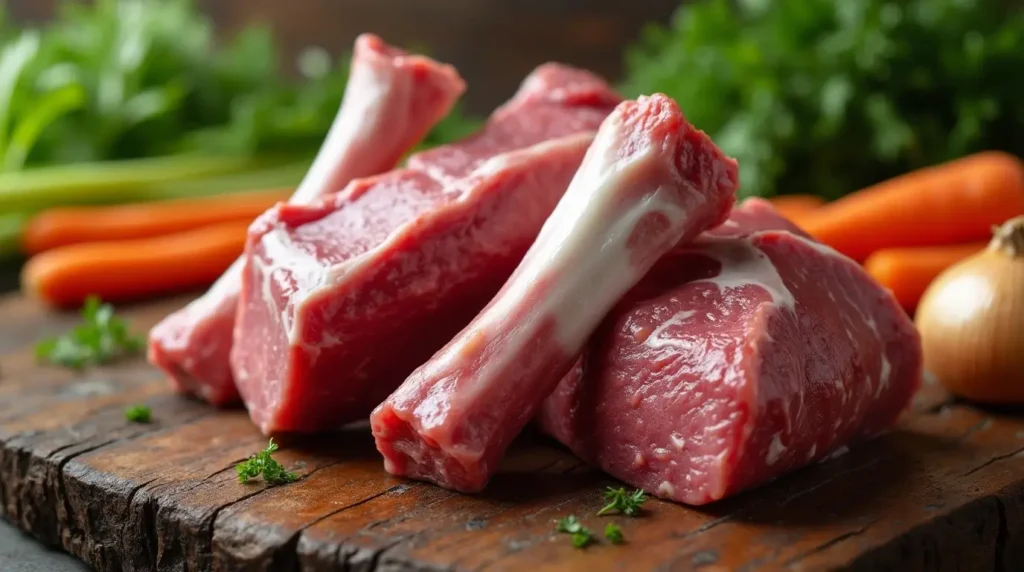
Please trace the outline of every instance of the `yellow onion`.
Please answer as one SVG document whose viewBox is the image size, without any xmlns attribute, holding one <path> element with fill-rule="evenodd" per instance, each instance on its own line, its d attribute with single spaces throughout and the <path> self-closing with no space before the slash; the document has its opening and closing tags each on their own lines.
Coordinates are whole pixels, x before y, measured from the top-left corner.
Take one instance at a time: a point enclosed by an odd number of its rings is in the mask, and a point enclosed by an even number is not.
<svg viewBox="0 0 1024 572">
<path fill-rule="evenodd" d="M 934 280 L 925 293 L 918 307 L 915 321 L 921 336 L 926 370 L 934 374 L 946 388 L 955 394 L 977 402 L 995 404 L 1024 404 L 1024 216 L 1009 220 L 996 230 L 993 238 L 985 250 L 951 267 Z"/>
</svg>

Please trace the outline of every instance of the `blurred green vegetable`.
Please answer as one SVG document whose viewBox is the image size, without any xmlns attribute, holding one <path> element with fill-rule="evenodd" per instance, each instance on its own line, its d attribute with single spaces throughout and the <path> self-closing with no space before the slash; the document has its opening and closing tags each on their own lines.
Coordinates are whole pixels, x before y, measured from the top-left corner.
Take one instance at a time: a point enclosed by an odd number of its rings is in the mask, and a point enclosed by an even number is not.
<svg viewBox="0 0 1024 572">
<path fill-rule="evenodd" d="M 82 323 L 62 336 L 43 340 L 36 345 L 36 355 L 39 360 L 74 369 L 81 369 L 90 364 L 102 365 L 141 352 L 145 346 L 145 339 L 129 332 L 127 324 L 120 318 L 115 315 L 113 306 L 102 302 L 97 297 L 89 297 L 81 310 Z"/>
<path fill-rule="evenodd" d="M 986 149 L 1002 149 L 1024 157 L 1024 101 L 1019 86 L 1024 63 L 1024 12 L 1018 3 L 995 0 L 775 0 L 697 0 L 680 8 L 669 27 L 653 26 L 628 54 L 624 91 L 631 95 L 661 91 L 677 99 L 691 122 L 708 132 L 724 150 L 740 160 L 742 194 L 768 196 L 785 193 L 810 193 L 833 198 L 897 174 Z"/>
<path fill-rule="evenodd" d="M 254 154 L 285 151 L 312 156 L 324 138 L 337 111 L 348 77 L 349 54 L 341 54 L 336 60 L 320 48 L 310 48 L 298 57 L 299 80 L 286 77 L 278 49 L 267 26 L 252 25 L 221 46 L 215 40 L 213 24 L 197 9 L 193 0 L 98 0 L 93 3 L 65 0 L 58 5 L 58 17 L 44 28 L 22 30 L 0 13 L 0 154 L 5 172 L 24 166 L 158 156 L 188 151 L 222 154 Z M 457 114 L 446 121 L 430 139 L 436 142 L 451 140 L 442 132 L 473 124 Z"/>
<path fill-rule="evenodd" d="M 41 29 L 23 29 L 9 20 L 0 2 L 0 215 L 0 258 L 15 252 L 19 228 L 31 213 L 50 206 L 78 203 L 126 202 L 237 191 L 298 184 L 329 129 L 339 107 L 348 78 L 349 53 L 333 58 L 320 48 L 310 48 L 298 57 L 299 78 L 289 78 L 282 69 L 280 53 L 267 26 L 253 25 L 223 45 L 216 42 L 212 25 L 191 0 L 63 0 L 58 6 L 58 17 Z M 423 147 L 449 142 L 477 128 L 480 123 L 455 111 L 427 136 Z"/>
<path fill-rule="evenodd" d="M 5 172 L 22 166 L 156 156 L 188 151 L 252 154 L 283 149 L 312 154 L 322 140 L 336 112 L 347 78 L 347 55 L 334 62 L 321 52 L 321 63 L 299 81 L 289 81 L 281 71 L 278 51 L 267 27 L 250 26 L 222 48 L 216 45 L 212 25 L 189 0 L 99 0 L 92 4 L 66 0 L 58 6 L 58 18 L 40 30 L 19 30 L 5 16 L 0 36 L 5 41 L 0 56 L 0 154 Z"/>
</svg>

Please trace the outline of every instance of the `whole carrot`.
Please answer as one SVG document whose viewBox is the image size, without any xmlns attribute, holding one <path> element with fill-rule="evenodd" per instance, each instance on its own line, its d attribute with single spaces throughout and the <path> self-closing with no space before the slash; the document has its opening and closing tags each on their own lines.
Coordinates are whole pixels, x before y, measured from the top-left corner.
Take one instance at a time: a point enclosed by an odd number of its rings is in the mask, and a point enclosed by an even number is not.
<svg viewBox="0 0 1024 572">
<path fill-rule="evenodd" d="M 924 247 L 894 248 L 878 250 L 869 256 L 863 265 L 870 275 L 883 286 L 891 290 L 898 301 L 908 310 L 913 310 L 932 281 L 941 273 L 954 264 L 985 249 L 987 242 L 977 242 L 967 244 Z"/>
<path fill-rule="evenodd" d="M 21 278 L 23 290 L 53 306 L 64 307 L 80 305 L 90 295 L 96 295 L 107 301 L 114 302 L 136 299 L 205 286 L 211 283 L 231 265 L 244 249 L 249 223 L 236 221 L 150 238 L 76 244 L 55 249 L 33 256 L 23 268 Z"/>
<path fill-rule="evenodd" d="M 799 225 L 801 220 L 811 213 L 816 212 L 827 203 L 824 198 L 814 195 L 799 194 L 795 195 L 780 195 L 769 199 L 778 211 L 786 218 Z"/>
<path fill-rule="evenodd" d="M 884 248 L 954 244 L 985 240 L 991 233 L 992 226 L 1024 213 L 1024 166 L 1020 159 L 1003 152 L 990 151 L 976 154 L 955 161 L 909 173 L 854 193 L 823 207 L 803 222 L 802 227 L 816 238 L 858 261 L 864 261 L 871 253 Z"/>
<path fill-rule="evenodd" d="M 141 238 L 169 234 L 228 221 L 251 221 L 278 202 L 288 199 L 292 189 L 276 189 L 231 193 L 221 195 L 109 206 L 58 207 L 46 210 L 31 218 L 22 233 L 22 247 L 27 254 L 35 254 L 65 245 L 92 242 Z"/>
</svg>

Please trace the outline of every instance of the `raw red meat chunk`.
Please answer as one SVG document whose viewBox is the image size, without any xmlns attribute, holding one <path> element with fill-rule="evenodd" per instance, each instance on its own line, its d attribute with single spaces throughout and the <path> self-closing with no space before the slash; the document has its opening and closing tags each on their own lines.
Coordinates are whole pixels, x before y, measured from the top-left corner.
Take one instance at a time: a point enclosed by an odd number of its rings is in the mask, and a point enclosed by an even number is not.
<svg viewBox="0 0 1024 572">
<path fill-rule="evenodd" d="M 918 387 L 922 364 L 919 338 L 912 323 L 890 294 L 870 279 L 858 264 L 803 235 L 763 201 L 751 199 L 736 209 L 728 223 L 667 255 L 609 314 L 589 343 L 575 367 L 544 404 L 539 416 L 540 426 L 580 456 L 619 479 L 664 498 L 696 505 L 711 502 L 760 484 L 888 430 Z"/>
<path fill-rule="evenodd" d="M 421 56 L 408 54 L 383 42 L 380 38 L 366 33 L 356 40 L 350 74 L 342 105 L 327 137 L 310 170 L 292 198 L 291 202 L 307 202 L 323 194 L 338 191 L 354 178 L 374 175 L 391 169 L 407 151 L 419 143 L 429 130 L 449 112 L 466 87 L 454 68 Z M 149 333 L 149 361 L 165 371 L 178 391 L 194 394 L 214 404 L 227 404 L 237 401 L 239 396 L 231 374 L 229 356 L 241 278 L 242 261 L 238 260 L 204 295 L 165 319 Z"/>
<path fill-rule="evenodd" d="M 511 101 L 495 112 L 481 133 L 464 141 L 410 157 L 406 168 L 351 183 L 343 192 L 308 206 L 282 205 L 268 212 L 251 228 L 232 358 L 233 372 L 251 416 L 264 433 L 319 431 L 364 417 L 414 369 L 452 337 L 491 298 L 516 267 L 568 185 L 598 127 L 620 99 L 605 82 L 589 73 L 550 63 L 532 73 Z"/>
<path fill-rule="evenodd" d="M 733 204 L 738 177 L 736 162 L 724 156 L 705 134 L 689 125 L 675 102 L 662 94 L 621 103 L 605 121 L 573 181 L 514 274 L 490 304 L 440 352 L 413 373 L 371 416 L 372 431 L 390 473 L 431 481 L 459 491 L 476 492 L 486 485 L 506 450 L 572 365 L 590 334 L 611 307 L 673 246 L 723 222 Z"/>
</svg>

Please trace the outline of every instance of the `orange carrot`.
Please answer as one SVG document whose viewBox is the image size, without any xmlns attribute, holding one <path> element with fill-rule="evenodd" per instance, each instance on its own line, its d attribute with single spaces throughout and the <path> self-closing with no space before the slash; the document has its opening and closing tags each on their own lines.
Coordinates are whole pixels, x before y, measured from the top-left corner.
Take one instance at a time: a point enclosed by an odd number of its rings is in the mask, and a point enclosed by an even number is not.
<svg viewBox="0 0 1024 572">
<path fill-rule="evenodd" d="M 879 250 L 870 255 L 863 265 L 870 275 L 883 286 L 891 290 L 898 301 L 908 310 L 913 310 L 927 288 L 938 275 L 954 264 L 985 249 L 987 242 L 978 242 L 968 244 L 925 247 L 897 248 Z"/>
<path fill-rule="evenodd" d="M 786 218 L 799 225 L 801 220 L 809 214 L 817 211 L 826 204 L 825 199 L 815 195 L 798 194 L 796 195 L 780 195 L 769 199 L 778 211 Z"/>
<path fill-rule="evenodd" d="M 909 173 L 852 194 L 826 205 L 803 222 L 803 228 L 818 239 L 856 260 L 863 261 L 873 252 L 885 248 L 954 244 L 985 240 L 991 235 L 992 227 L 1024 212 L 1024 166 L 1020 159 L 1003 152 L 990 151 L 976 154 L 955 161 Z"/>
<path fill-rule="evenodd" d="M 158 237 L 78 244 L 61 247 L 32 257 L 23 268 L 21 277 L 23 290 L 53 306 L 68 307 L 80 305 L 92 293 L 106 301 L 115 302 L 136 299 L 209 285 L 227 269 L 243 251 L 249 223 L 247 222 L 229 222 Z"/>
<path fill-rule="evenodd" d="M 110 206 L 58 207 L 41 212 L 29 221 L 22 233 L 22 245 L 26 253 L 34 254 L 65 245 L 92 242 L 141 238 L 169 234 L 228 221 L 251 221 L 278 202 L 286 200 L 291 195 L 292 189 L 243 192 L 212 196 Z"/>
</svg>

